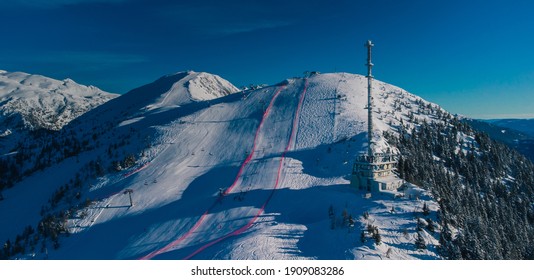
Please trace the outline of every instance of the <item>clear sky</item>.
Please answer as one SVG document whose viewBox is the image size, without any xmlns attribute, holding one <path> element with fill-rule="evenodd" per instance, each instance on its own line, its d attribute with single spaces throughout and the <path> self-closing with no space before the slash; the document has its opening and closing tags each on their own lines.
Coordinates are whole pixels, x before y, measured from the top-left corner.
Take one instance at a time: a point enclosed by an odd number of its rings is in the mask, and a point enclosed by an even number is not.
<svg viewBox="0 0 534 280">
<path fill-rule="evenodd" d="M 80 83 L 94 85 L 111 92 L 122 93 L 152 81 L 163 75 L 185 70 L 203 71 L 218 74 L 238 86 L 259 83 L 273 84 L 290 77 L 299 76 L 305 71 L 365 73 L 366 52 L 363 44 L 368 39 L 375 41 L 373 73 L 377 79 L 399 86 L 428 100 L 439 104 L 451 112 L 477 118 L 534 117 L 534 1 L 495 1 L 419 0 L 413 1 L 391 0 L 305 0 L 224 0 L 183 1 L 143 0 L 0 0 L 0 69 L 40 74 L 59 79 L 70 77 Z"/>
</svg>

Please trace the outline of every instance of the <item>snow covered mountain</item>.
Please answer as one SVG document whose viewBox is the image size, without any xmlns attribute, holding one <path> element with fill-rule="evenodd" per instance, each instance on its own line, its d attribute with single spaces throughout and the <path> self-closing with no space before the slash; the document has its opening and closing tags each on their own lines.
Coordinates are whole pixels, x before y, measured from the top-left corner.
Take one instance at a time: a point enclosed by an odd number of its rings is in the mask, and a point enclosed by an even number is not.
<svg viewBox="0 0 534 280">
<path fill-rule="evenodd" d="M 216 75 L 200 72 L 187 71 L 164 76 L 151 83 L 133 90 L 101 107 L 91 111 L 85 116 L 76 122 L 75 126 L 84 122 L 86 123 L 91 122 L 96 125 L 102 125 L 106 123 L 109 129 L 109 122 L 113 122 L 114 126 L 125 120 L 121 126 L 134 122 L 148 116 L 183 107 L 194 106 L 201 104 L 205 104 L 199 101 L 207 101 L 228 95 L 239 91 L 236 87 L 229 82 Z M 95 126 L 93 130 L 98 131 Z"/>
<path fill-rule="evenodd" d="M 430 189 L 407 184 L 399 194 L 376 194 L 370 199 L 348 185 L 355 155 L 366 149 L 367 112 L 364 108 L 367 96 L 367 82 L 364 76 L 345 73 L 321 74 L 286 80 L 274 86 L 235 93 L 235 88 L 217 76 L 204 73 L 182 72 L 160 78 L 155 82 L 131 91 L 98 107 L 72 122 L 61 131 L 60 149 L 68 151 L 58 157 L 53 143 L 48 150 L 35 148 L 34 153 L 54 164 L 25 178 L 3 193 L 4 200 L 0 201 L 0 240 L 10 239 L 3 258 L 104 259 L 436 259 L 443 258 L 438 249 L 441 231 L 447 232 L 447 238 L 461 235 L 462 221 L 449 219 L 445 229 L 439 219 L 440 205 L 448 206 Z M 454 132 L 454 147 L 446 152 L 462 155 L 477 148 L 478 142 L 469 132 L 453 130 L 453 117 L 438 106 L 396 87 L 379 81 L 374 81 L 375 142 L 379 151 L 389 149 L 408 155 L 411 151 L 404 147 L 407 139 L 429 124 Z M 407 158 L 402 161 L 402 176 L 409 176 L 421 186 L 427 184 L 412 172 L 417 166 Z M 435 162 L 443 164 L 448 160 L 436 152 Z M 501 174 L 506 182 L 513 180 Z"/>
<path fill-rule="evenodd" d="M 0 69 L 0 151 L 2 155 L 14 148 L 20 140 L 27 139 L 29 132 L 41 129 L 52 131 L 57 131 L 77 117 L 117 96 L 103 91 L 93 86 L 83 86 L 69 79 L 60 81 L 42 76 L 18 72 L 7 72 Z"/>
<path fill-rule="evenodd" d="M 188 72 L 181 72 L 163 77 L 159 80 L 168 79 L 174 79 L 186 75 L 179 82 L 174 84 L 170 90 L 168 91 L 155 102 L 156 104 L 150 107 L 151 110 L 156 107 L 173 106 L 181 105 L 195 101 L 205 101 L 228 95 L 239 91 L 236 87 L 229 82 L 216 75 L 203 72 L 186 71 Z"/>
<path fill-rule="evenodd" d="M 18 72 L 12 73 L 0 70 L 0 120 L 2 129 L 1 133 L 6 134 L 7 129 L 26 128 L 32 130 L 40 129 L 59 130 L 70 121 L 95 107 L 102 104 L 118 95 L 105 92 L 93 86 L 83 86 L 69 79 L 60 81 L 42 76 Z"/>
</svg>

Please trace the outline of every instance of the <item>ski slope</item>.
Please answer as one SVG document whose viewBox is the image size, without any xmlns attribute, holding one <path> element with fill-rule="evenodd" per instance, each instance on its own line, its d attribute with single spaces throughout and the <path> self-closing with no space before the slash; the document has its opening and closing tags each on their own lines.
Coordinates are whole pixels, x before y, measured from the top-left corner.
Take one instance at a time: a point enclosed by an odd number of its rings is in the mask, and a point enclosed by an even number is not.
<svg viewBox="0 0 534 280">
<path fill-rule="evenodd" d="M 296 130 L 301 106 L 304 99 L 307 87 L 307 81 L 305 79 L 301 95 L 297 102 L 290 93 L 295 90 L 292 82 L 287 89 L 286 85 L 279 87 L 275 93 L 264 113 L 254 137 L 252 150 L 244 161 L 232 185 L 221 192 L 215 203 L 202 215 L 191 229 L 183 236 L 164 247 L 145 256 L 140 259 L 151 259 L 159 255 L 178 248 L 180 243 L 191 244 L 199 243 L 195 240 L 203 240 L 215 239 L 199 247 L 184 258 L 188 259 L 203 251 L 207 248 L 228 238 L 242 233 L 252 226 L 263 212 L 274 192 L 278 187 L 286 153 L 291 149 Z M 241 203 L 245 198 L 250 206 L 241 208 L 237 216 L 230 211 L 226 212 L 223 203 L 228 204 L 233 200 Z M 204 235 L 211 229 L 216 229 L 209 239 Z M 273 109 L 275 103 L 283 104 Z M 192 239 L 192 242 L 185 239 Z M 274 139 L 275 142 L 268 141 Z M 238 222 L 228 222 L 233 220 Z"/>
<path fill-rule="evenodd" d="M 408 190 L 413 196 L 398 199 L 387 193 L 368 200 L 348 186 L 353 159 L 359 151 L 365 150 L 366 128 L 366 82 L 363 76 L 344 73 L 322 74 L 304 78 L 289 79 L 279 84 L 255 90 L 217 96 L 210 100 L 191 98 L 191 86 L 198 75 L 193 72 L 184 72 L 164 77 L 154 83 L 132 91 L 92 111 L 68 126 L 76 130 L 100 131 L 98 140 L 104 142 L 100 147 L 80 155 L 77 161 L 80 165 L 100 157 L 104 163 L 129 154 L 136 154 L 135 165 L 88 181 L 82 195 L 94 202 L 72 215 L 66 223 L 70 236 L 62 239 L 59 250 L 47 250 L 49 259 L 372 259 L 388 256 L 395 259 L 438 258 L 435 247 L 440 236 L 430 233 L 424 236 L 430 249 L 419 251 L 409 245 L 415 231 L 416 219 L 414 212 L 426 201 L 435 215 L 437 205 L 428 194 L 414 186 Z M 419 98 L 391 85 L 375 81 L 376 126 L 375 137 L 380 150 L 389 146 L 380 136 L 380 131 L 389 130 L 401 121 L 408 122 L 408 112 L 418 112 Z M 360 243 L 359 236 L 370 220 L 383 232 L 383 244 Z M 343 210 L 353 216 L 357 222 L 353 228 L 342 227 L 340 219 Z M 107 146 L 122 140 L 127 143 L 111 153 L 113 159 L 105 159 Z M 328 213 L 329 205 L 336 211 L 336 228 L 332 229 Z M 395 100 L 402 100 L 403 111 L 393 110 Z M 51 175 L 45 171 L 34 176 L 64 176 L 57 172 Z M 133 206 L 131 206 L 125 190 L 132 190 Z M 209 83 L 221 88 L 228 88 L 222 83 Z M 369 220 L 361 217 L 364 212 L 370 213 Z M 15 188 L 9 196 L 18 197 Z M 434 118 L 420 113 L 419 118 Z M 51 181 L 44 188 L 54 188 Z M 205 75 L 206 79 L 213 81 L 213 76 Z M 37 253 L 37 258 L 46 257 L 41 253 Z"/>
</svg>

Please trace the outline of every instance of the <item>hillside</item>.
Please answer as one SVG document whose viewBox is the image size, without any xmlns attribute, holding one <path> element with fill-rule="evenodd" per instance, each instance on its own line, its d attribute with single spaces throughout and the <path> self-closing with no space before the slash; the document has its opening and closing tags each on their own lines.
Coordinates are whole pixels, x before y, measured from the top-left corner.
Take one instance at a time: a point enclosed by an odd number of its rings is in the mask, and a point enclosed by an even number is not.
<svg viewBox="0 0 534 280">
<path fill-rule="evenodd" d="M 5 258 L 97 259 L 438 259 L 451 256 L 440 247 L 441 232 L 460 232 L 464 226 L 460 221 L 443 223 L 441 194 L 409 168 L 403 166 L 401 176 L 418 185 L 408 184 L 396 193 L 376 194 L 368 199 L 348 185 L 354 157 L 366 148 L 366 77 L 344 73 L 324 74 L 286 80 L 276 85 L 238 93 L 215 75 L 179 72 L 134 90 L 95 109 L 72 122 L 60 132 L 61 149 L 68 151 L 58 156 L 54 144 L 48 149 L 28 148 L 52 162 L 3 192 L 5 199 L 0 202 L 0 239 L 10 240 Z M 397 138 L 416 139 L 417 133 L 431 123 L 439 127 L 456 127 L 455 119 L 441 108 L 399 88 L 376 80 L 374 84 L 375 141 L 379 150 L 392 149 L 403 156 L 410 156 L 410 150 L 398 142 Z M 447 138 L 457 146 L 445 152 L 458 155 L 483 149 L 468 129 Z M 445 169 L 444 159 L 430 155 L 430 159 Z M 194 93 L 198 88 L 210 88 L 205 93 L 217 92 L 208 96 Z M 504 173 L 492 173 L 496 180 L 507 179 Z M 198 85 L 195 77 L 205 77 Z"/>
<path fill-rule="evenodd" d="M 471 126 L 477 130 L 487 133 L 492 139 L 499 141 L 516 150 L 534 162 L 534 136 L 528 134 L 528 120 L 499 120 L 485 121 L 466 119 L 465 121 Z M 522 125 L 511 125 L 516 123 L 516 122 Z M 516 126 L 519 130 L 512 128 Z"/>
<path fill-rule="evenodd" d="M 90 110 L 118 96 L 118 95 L 105 92 L 93 86 L 86 86 L 78 84 L 70 79 L 66 79 L 61 81 L 38 75 L 33 75 L 20 72 L 9 72 L 0 70 L 0 156 L 12 150 L 17 143 L 30 136 L 31 132 L 42 130 L 57 131 L 77 117 Z"/>
<path fill-rule="evenodd" d="M 447 124 L 424 123 L 399 137 L 387 137 L 402 153 L 398 169 L 400 177 L 429 189 L 440 204 L 439 218 L 442 228 L 440 239 L 440 255 L 451 259 L 530 259 L 534 258 L 534 168 L 534 164 L 522 155 L 503 144 L 492 139 L 485 133 L 475 130 L 467 124 L 456 119 L 451 119 Z"/>
</svg>

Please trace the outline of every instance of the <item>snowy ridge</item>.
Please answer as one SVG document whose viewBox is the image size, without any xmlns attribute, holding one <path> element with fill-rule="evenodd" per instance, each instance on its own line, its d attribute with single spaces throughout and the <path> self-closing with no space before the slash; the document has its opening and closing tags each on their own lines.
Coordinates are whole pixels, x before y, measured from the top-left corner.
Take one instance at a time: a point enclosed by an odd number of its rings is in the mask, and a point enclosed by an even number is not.
<svg viewBox="0 0 534 280">
<path fill-rule="evenodd" d="M 61 81 L 38 75 L 34 75 L 18 72 L 11 73 L 4 71 L 0 71 L 0 123 L 2 123 L 2 130 L 9 129 L 14 129 L 23 127 L 32 130 L 43 128 L 50 130 L 58 130 L 75 118 L 97 106 L 102 104 L 118 95 L 105 92 L 93 86 L 86 86 L 80 85 L 69 79 Z"/>
<path fill-rule="evenodd" d="M 16 218 L 23 221 L 22 225 L 37 223 L 42 205 L 46 205 L 46 193 L 51 194 L 59 185 L 53 180 L 44 180 L 40 190 L 44 198 L 29 206 L 21 206 L 34 181 L 58 176 L 57 181 L 66 182 L 74 179 L 75 175 L 58 172 L 63 167 L 84 170 L 82 166 L 104 166 L 104 174 L 91 178 L 81 173 L 80 177 L 87 178 L 80 192 L 90 203 L 68 215 L 64 223 L 71 237 L 61 239 L 61 247 L 48 250 L 48 257 L 54 259 L 182 259 L 187 258 L 210 259 L 365 259 L 386 258 L 401 259 L 438 258 L 435 246 L 440 236 L 432 233 L 423 233 L 428 249 L 418 250 L 412 245 L 418 219 L 412 214 L 426 203 L 434 217 L 438 206 L 426 192 L 414 186 L 407 188 L 405 199 L 394 199 L 390 194 L 370 199 L 362 198 L 362 194 L 348 187 L 348 180 L 355 154 L 365 149 L 366 127 L 366 82 L 363 76 L 345 73 L 322 74 L 303 79 L 290 79 L 274 86 L 231 94 L 236 88 L 212 75 L 203 73 L 181 72 L 134 90 L 95 109 L 68 125 L 67 129 L 82 132 L 80 141 L 87 139 L 95 143 L 94 148 L 78 155 L 75 162 L 65 161 L 30 177 L 4 193 L 6 199 L 0 203 L 0 239 L 14 236 L 18 230 L 2 226 L 15 222 L 5 209 L 20 213 Z M 398 124 L 413 125 L 412 120 L 437 120 L 436 116 L 425 113 L 425 107 L 435 106 L 396 87 L 375 80 L 375 136 L 378 150 L 389 148 L 381 136 L 382 131 L 396 131 Z M 360 234 L 369 224 L 378 227 L 382 235 L 382 243 L 374 244 L 367 235 L 366 242 L 360 242 Z M 341 215 L 345 212 L 356 220 L 353 227 L 348 227 Z M 333 219 L 327 216 L 331 205 L 336 215 Z M 66 207 L 68 199 L 77 200 L 67 195 L 60 207 Z M 125 192 L 132 189 L 133 206 Z"/>
<path fill-rule="evenodd" d="M 109 129 L 109 122 L 120 123 L 122 126 L 134 123 L 151 116 L 155 116 L 164 111 L 171 111 L 180 107 L 195 106 L 205 106 L 201 101 L 207 101 L 235 93 L 239 90 L 229 82 L 216 75 L 202 72 L 185 71 L 164 76 L 151 83 L 132 90 L 107 104 L 90 112 L 80 120 L 77 120 L 73 127 L 80 125 L 86 126 L 91 125 L 101 126 L 103 131 Z"/>
<path fill-rule="evenodd" d="M 156 100 L 155 104 L 147 106 L 147 109 L 151 110 L 156 108 L 177 106 L 196 101 L 205 101 L 228 95 L 239 91 L 236 87 L 227 81 L 216 75 L 206 73 L 202 72 L 198 73 L 191 71 L 187 71 L 165 76 L 164 78 L 180 77 L 184 74 L 187 75 L 172 85 L 172 87 L 159 98 Z"/>
</svg>

